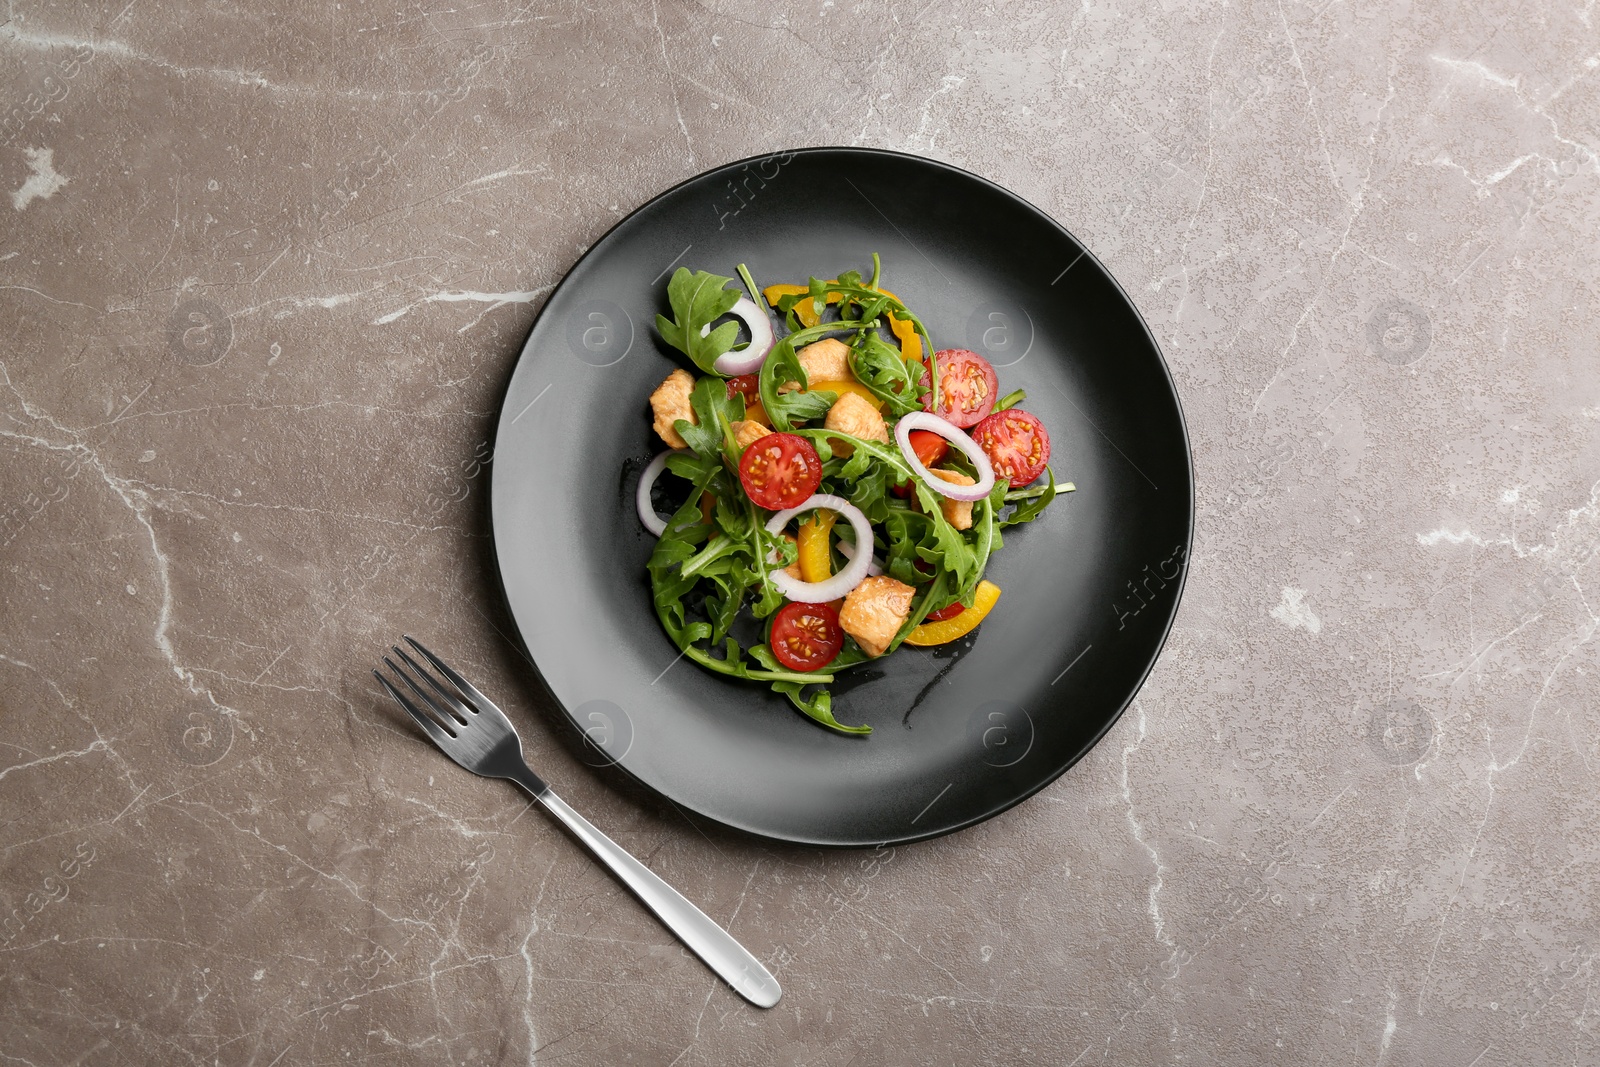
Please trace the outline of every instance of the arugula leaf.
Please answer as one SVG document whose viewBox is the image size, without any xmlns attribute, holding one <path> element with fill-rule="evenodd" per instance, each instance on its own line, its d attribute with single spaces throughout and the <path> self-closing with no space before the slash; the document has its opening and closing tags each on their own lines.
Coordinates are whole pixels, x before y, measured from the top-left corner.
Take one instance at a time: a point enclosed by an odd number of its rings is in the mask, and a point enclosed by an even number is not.
<svg viewBox="0 0 1600 1067">
<path fill-rule="evenodd" d="M 864 737 L 873 731 L 870 725 L 851 726 L 839 722 L 831 713 L 831 694 L 825 687 L 817 686 L 809 698 L 803 693 L 804 685 L 794 682 L 775 682 L 772 686 L 773 690 L 787 695 L 799 710 L 820 724 L 842 734 Z"/>
<path fill-rule="evenodd" d="M 975 535 L 973 549 L 975 568 L 968 581 L 959 588 L 958 597 L 964 605 L 970 607 L 978 584 L 993 552 L 1001 546 L 1000 526 L 996 519 L 998 508 L 1002 507 L 1009 482 L 1005 479 L 998 479 L 988 497 L 974 505 L 973 521 Z"/>
<path fill-rule="evenodd" d="M 841 468 L 839 476 L 848 481 L 853 481 L 866 473 L 872 467 L 873 453 L 864 450 L 853 450 Z"/>
<path fill-rule="evenodd" d="M 934 576 L 916 567 L 920 559 L 917 549 L 930 534 L 932 521 L 925 515 L 906 508 L 892 508 L 882 523 L 886 545 L 885 560 L 885 573 L 905 584 L 916 586 L 927 583 Z"/>
<path fill-rule="evenodd" d="M 863 736 L 872 733 L 872 728 L 866 725 L 850 726 L 837 721 L 831 711 L 831 696 L 826 688 L 815 688 L 809 698 L 803 692 L 808 683 L 797 681 L 780 681 L 773 683 L 771 687 L 774 691 L 785 694 L 798 709 L 817 722 L 838 732 L 850 735 Z M 749 650 L 750 656 L 774 671 L 783 669 L 767 645 L 756 645 Z M 836 670 L 837 666 L 831 664 L 829 670 Z"/>
<path fill-rule="evenodd" d="M 895 444 L 859 438 L 841 431 L 824 428 L 805 427 L 790 431 L 797 435 L 805 437 L 815 442 L 824 439 L 834 439 L 851 444 L 853 448 L 852 461 L 864 451 L 884 465 L 900 479 L 916 477 Z"/>
<path fill-rule="evenodd" d="M 680 564 L 679 573 L 683 578 L 690 578 L 742 548 L 741 542 L 720 533 L 713 537 L 694 555 Z"/>
<path fill-rule="evenodd" d="M 698 498 L 716 471 L 707 470 L 695 483 L 688 499 L 668 520 L 666 530 L 658 540 L 646 567 L 651 579 L 653 599 L 658 615 L 669 635 L 680 648 L 695 638 L 689 636 L 695 628 L 687 622 L 683 597 L 696 585 L 696 578 L 682 574 L 680 565 L 697 554 L 699 545 L 711 536 L 711 527 L 699 521 Z"/>
<path fill-rule="evenodd" d="M 882 523 L 887 516 L 889 507 L 887 470 L 880 466 L 873 466 L 863 473 L 853 482 L 847 498 L 861 510 L 871 524 Z"/>
<path fill-rule="evenodd" d="M 808 293 L 782 295 L 774 306 L 782 317 L 788 330 L 792 332 L 796 332 L 806 327 L 794 309 L 800 301 L 810 299 Z"/>
<path fill-rule="evenodd" d="M 783 569 L 796 561 L 798 554 L 797 544 L 778 534 L 768 533 L 761 522 L 753 520 L 756 547 L 752 555 L 759 574 L 759 591 L 752 610 L 756 618 L 767 618 L 781 607 L 785 599 L 769 578 L 770 571 Z M 755 516 L 755 506 L 750 503 L 751 513 Z"/>
<path fill-rule="evenodd" d="M 818 319 L 825 313 L 827 285 L 821 280 L 811 276 L 808 281 L 808 298 L 811 300 L 814 314 Z"/>
<path fill-rule="evenodd" d="M 900 416 L 912 411 L 923 410 L 919 395 L 919 385 L 898 349 L 883 342 L 874 331 L 868 330 L 851 350 L 850 359 L 851 370 L 862 384 L 887 404 L 893 415 Z"/>
<path fill-rule="evenodd" d="M 937 605 L 944 605 L 951 602 L 949 576 L 948 572 L 941 572 L 928 584 L 913 605 L 912 610 L 885 651 L 885 655 L 894 652 L 911 632 L 925 620 L 926 616 Z"/>
<path fill-rule="evenodd" d="M 690 397 L 690 403 L 697 420 L 694 424 L 682 419 L 675 421 L 674 427 L 694 453 L 703 459 L 718 459 L 723 455 L 724 437 L 722 425 L 742 418 L 744 414 L 743 398 L 738 393 L 730 398 L 725 380 L 714 376 L 706 376 L 697 381 Z"/>
<path fill-rule="evenodd" d="M 739 263 L 736 268 L 738 274 L 744 283 L 750 295 L 752 301 L 759 307 L 763 307 L 763 296 L 761 291 L 757 286 L 751 274 L 744 263 Z"/>
<path fill-rule="evenodd" d="M 919 480 L 915 485 L 916 494 L 924 510 L 930 515 L 932 537 L 926 540 L 917 548 L 917 555 L 929 564 L 950 572 L 954 578 L 959 589 L 975 583 L 979 567 L 975 551 L 943 516 L 938 502 L 940 497 Z"/>
<path fill-rule="evenodd" d="M 791 430 L 794 423 L 824 417 L 838 395 L 825 390 L 807 392 L 808 378 L 796 354 L 797 349 L 841 328 L 838 323 L 826 323 L 797 331 L 778 341 L 763 362 L 758 378 L 760 398 L 775 430 L 786 432 Z M 800 383 L 802 389 L 780 393 L 780 386 L 791 381 Z"/>
<path fill-rule="evenodd" d="M 723 491 L 714 493 L 715 499 L 713 514 L 718 527 L 729 537 L 744 540 L 749 538 L 751 519 L 747 508 L 740 506 L 741 491 L 737 496 L 730 486 Z"/>
<path fill-rule="evenodd" d="M 727 313 L 740 297 L 738 291 L 728 287 L 734 279 L 705 272 L 692 272 L 680 266 L 668 283 L 668 300 L 674 317 L 670 320 L 659 313 L 656 318 L 657 330 L 668 344 L 687 355 L 703 372 L 714 373 L 714 361 L 731 349 L 738 336 L 738 323 L 730 320 L 701 337 L 702 329 Z"/>
<path fill-rule="evenodd" d="M 1009 515 L 999 521 L 1001 526 L 1019 525 L 1033 521 L 1053 500 L 1058 494 L 1057 488 L 1052 469 L 1047 466 L 1046 470 L 1048 481 L 1045 487 L 1030 498 L 1025 498 Z"/>
<path fill-rule="evenodd" d="M 691 482 L 710 477 L 716 470 L 715 456 L 711 459 L 690 453 L 676 452 L 668 456 L 666 466 L 668 471 Z"/>
<path fill-rule="evenodd" d="M 749 655 L 764 667 L 773 670 L 784 669 L 766 644 L 753 645 L 749 650 Z"/>
<path fill-rule="evenodd" d="M 697 636 L 680 647 L 688 658 L 714 671 L 735 677 L 759 681 L 784 682 L 797 682 L 801 684 L 826 683 L 833 681 L 833 674 L 827 673 L 814 675 L 780 669 L 774 670 L 752 670 L 738 657 L 727 659 L 715 657 L 707 650 L 695 646 L 694 641 L 708 639 L 711 627 L 700 622 L 690 628 L 698 627 Z M 731 642 L 726 651 L 736 652 L 738 648 L 737 642 Z"/>
<path fill-rule="evenodd" d="M 846 459 L 830 468 L 825 466 L 823 478 L 845 483 L 840 492 L 862 510 L 870 523 L 881 523 L 887 512 L 888 506 L 887 491 L 889 470 L 880 463 L 874 463 L 875 453 L 864 449 L 857 449 Z M 820 434 L 807 435 L 821 454 L 824 449 L 832 450 L 825 436 L 834 432 L 825 430 Z"/>
<path fill-rule="evenodd" d="M 712 628 L 709 638 L 712 643 L 722 640 L 727 634 L 734 621 L 745 596 L 747 585 L 732 574 L 712 576 L 717 592 L 708 597 L 706 605 Z M 729 659 L 738 660 L 737 645 L 729 638 Z"/>
</svg>

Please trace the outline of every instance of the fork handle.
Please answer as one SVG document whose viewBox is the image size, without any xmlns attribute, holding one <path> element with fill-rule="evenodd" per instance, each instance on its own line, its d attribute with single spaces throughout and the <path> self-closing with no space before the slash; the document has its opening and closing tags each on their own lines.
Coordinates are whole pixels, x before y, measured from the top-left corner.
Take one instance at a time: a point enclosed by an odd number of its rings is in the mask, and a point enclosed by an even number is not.
<svg viewBox="0 0 1600 1067">
<path fill-rule="evenodd" d="M 540 789 L 516 779 L 555 816 L 648 907 L 669 930 L 739 994 L 762 1009 L 776 1005 L 782 990 L 773 975 L 735 938 L 621 846 L 591 824 L 537 778 Z"/>
</svg>

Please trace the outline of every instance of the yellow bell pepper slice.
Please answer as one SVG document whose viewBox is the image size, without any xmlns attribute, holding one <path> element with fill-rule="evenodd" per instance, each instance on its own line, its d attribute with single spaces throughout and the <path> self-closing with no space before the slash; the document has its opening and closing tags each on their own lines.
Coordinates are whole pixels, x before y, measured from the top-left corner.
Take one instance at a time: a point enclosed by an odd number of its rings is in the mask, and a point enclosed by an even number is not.
<svg viewBox="0 0 1600 1067">
<path fill-rule="evenodd" d="M 977 627 L 998 602 L 1002 592 L 1000 588 L 987 580 L 982 580 L 976 587 L 973 605 L 954 617 L 942 621 L 922 624 L 913 629 L 905 639 L 905 643 L 925 647 L 945 644 L 963 637 Z"/>
<path fill-rule="evenodd" d="M 829 380 L 810 384 L 807 391 L 830 391 L 842 396 L 845 393 L 854 393 L 871 404 L 876 408 L 881 409 L 883 401 L 863 384 L 855 380 Z"/>
<path fill-rule="evenodd" d="M 901 320 L 891 310 L 888 315 L 891 332 L 900 343 L 902 358 L 906 360 L 920 362 L 922 358 L 922 343 L 914 325 L 908 320 Z M 801 295 L 809 292 L 808 286 L 788 284 L 779 284 L 766 287 L 762 293 L 771 306 L 776 307 L 782 297 L 790 295 Z M 820 321 L 810 301 L 803 301 L 795 305 L 796 316 L 806 327 L 815 326 Z M 842 297 L 837 293 L 829 293 L 824 300 L 830 305 L 838 303 Z M 880 287 L 877 291 L 899 301 L 898 295 Z"/>
<path fill-rule="evenodd" d="M 809 290 L 807 286 L 788 284 L 774 284 L 763 289 L 763 295 L 771 307 L 776 307 L 783 296 L 806 294 Z M 796 315 L 807 325 L 816 325 L 816 317 L 809 303 L 805 302 L 796 306 Z M 807 321 L 808 315 L 811 321 Z"/>
<path fill-rule="evenodd" d="M 820 508 L 813 511 L 811 517 L 800 524 L 798 540 L 798 560 L 803 581 L 815 583 L 826 580 L 832 573 L 830 539 L 831 531 L 837 519 L 836 512 Z"/>
<path fill-rule="evenodd" d="M 744 417 L 745 421 L 752 421 L 771 429 L 771 420 L 760 400 L 747 400 Z"/>
<path fill-rule="evenodd" d="M 903 361 L 920 363 L 922 359 L 922 341 L 913 324 L 908 320 L 900 320 L 892 311 L 888 314 L 891 331 L 900 343 Z"/>
</svg>

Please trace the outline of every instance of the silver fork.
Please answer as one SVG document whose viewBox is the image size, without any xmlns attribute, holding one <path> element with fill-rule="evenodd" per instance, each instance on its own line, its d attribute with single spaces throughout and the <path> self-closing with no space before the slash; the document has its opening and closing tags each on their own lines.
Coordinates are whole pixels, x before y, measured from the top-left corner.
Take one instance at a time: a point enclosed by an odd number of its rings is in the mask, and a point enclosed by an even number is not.
<svg viewBox="0 0 1600 1067">
<path fill-rule="evenodd" d="M 770 1009 L 782 996 L 779 984 L 769 971 L 722 927 L 561 800 L 525 762 L 519 737 L 506 715 L 484 695 L 414 638 L 404 639 L 454 687 L 454 692 L 398 646 L 391 647 L 410 672 L 385 655 L 384 662 L 422 703 L 421 708 L 377 670 L 374 675 L 446 755 L 466 769 L 482 776 L 508 779 L 520 785 L 553 814 L 689 948 L 738 993 L 757 1006 Z"/>
</svg>

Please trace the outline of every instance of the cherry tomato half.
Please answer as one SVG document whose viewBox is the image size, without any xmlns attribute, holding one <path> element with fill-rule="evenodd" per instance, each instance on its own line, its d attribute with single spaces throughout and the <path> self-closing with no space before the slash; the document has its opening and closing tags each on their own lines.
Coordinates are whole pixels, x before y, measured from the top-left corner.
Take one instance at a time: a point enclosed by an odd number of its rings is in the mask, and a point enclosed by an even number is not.
<svg viewBox="0 0 1600 1067">
<path fill-rule="evenodd" d="M 940 406 L 936 409 L 927 405 L 931 397 L 924 400 L 925 408 L 960 428 L 968 428 L 980 421 L 992 410 L 997 399 L 998 380 L 994 368 L 983 356 L 968 350 L 952 349 L 937 352 L 936 356 L 940 377 Z M 926 389 L 930 383 L 928 372 L 924 371 L 922 384 Z"/>
<path fill-rule="evenodd" d="M 931 431 L 919 430 L 911 430 L 909 436 L 913 452 L 924 467 L 931 468 L 946 457 L 950 446 L 946 439 Z M 908 480 L 892 487 L 892 491 L 901 498 L 909 497 L 912 488 Z"/>
<path fill-rule="evenodd" d="M 751 373 L 730 378 L 727 382 L 727 394 L 730 398 L 736 394 L 744 395 L 747 404 L 759 400 L 759 374 Z"/>
<path fill-rule="evenodd" d="M 1049 435 L 1041 421 L 1030 413 L 1015 408 L 988 415 L 969 434 L 987 455 L 997 477 L 1006 477 L 1014 488 L 1033 482 L 1043 471 L 1052 453 Z"/>
<path fill-rule="evenodd" d="M 792 602 L 784 605 L 774 616 L 769 643 L 775 658 L 788 669 L 796 671 L 814 671 L 826 666 L 834 660 L 842 648 L 844 636 L 835 607 L 826 603 L 806 603 Z"/>
<path fill-rule="evenodd" d="M 806 439 L 790 433 L 769 433 L 758 439 L 745 449 L 739 461 L 739 475 L 742 485 L 752 501 L 760 507 L 770 510 L 780 510 L 797 506 L 814 494 L 820 484 L 822 464 L 813 445 Z"/>
<path fill-rule="evenodd" d="M 936 611 L 930 612 L 924 617 L 926 622 L 941 622 L 959 616 L 965 610 L 965 606 L 958 601 Z"/>
</svg>

